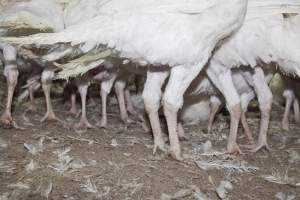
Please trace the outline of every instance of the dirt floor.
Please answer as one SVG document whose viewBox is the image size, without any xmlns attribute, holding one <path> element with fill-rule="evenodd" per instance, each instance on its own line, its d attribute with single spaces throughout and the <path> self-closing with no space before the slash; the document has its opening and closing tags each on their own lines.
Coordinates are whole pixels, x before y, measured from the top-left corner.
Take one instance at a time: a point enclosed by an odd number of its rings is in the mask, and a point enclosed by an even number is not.
<svg viewBox="0 0 300 200">
<path fill-rule="evenodd" d="M 273 110 L 268 139 L 273 150 L 271 153 L 264 150 L 255 154 L 247 153 L 235 156 L 223 154 L 226 144 L 229 130 L 227 125 L 228 117 L 221 115 L 217 119 L 214 130 L 212 135 L 206 134 L 206 124 L 196 126 L 184 127 L 189 139 L 181 142 L 185 159 L 184 162 L 173 161 L 169 156 L 162 153 L 152 154 L 152 135 L 144 132 L 137 122 L 126 126 L 119 120 L 117 107 L 114 103 L 108 107 L 109 117 L 109 127 L 105 129 L 93 129 L 83 132 L 65 128 L 59 123 L 43 123 L 39 121 L 45 111 L 45 103 L 43 98 L 38 98 L 37 112 L 30 112 L 24 113 L 29 104 L 15 106 L 13 114 L 18 124 L 27 127 L 25 131 L 0 128 L 0 200 L 10 199 L 14 200 L 37 199 L 70 200 L 101 199 L 121 200 L 132 199 L 150 200 L 191 199 L 199 200 L 208 199 L 231 199 L 235 200 L 246 199 L 280 199 L 284 200 L 300 199 L 300 127 L 292 123 L 290 132 L 285 132 L 280 129 L 280 121 L 282 110 L 278 109 Z M 61 99 L 57 98 L 53 100 L 55 110 L 59 117 L 70 124 L 77 122 L 78 118 L 66 115 L 67 105 L 61 104 Z M 89 101 L 88 114 L 91 123 L 95 124 L 100 117 L 99 109 L 100 99 Z M 259 114 L 252 111 L 249 115 L 250 126 L 256 136 L 258 131 Z M 239 144 L 246 144 L 246 139 L 240 129 Z"/>
</svg>

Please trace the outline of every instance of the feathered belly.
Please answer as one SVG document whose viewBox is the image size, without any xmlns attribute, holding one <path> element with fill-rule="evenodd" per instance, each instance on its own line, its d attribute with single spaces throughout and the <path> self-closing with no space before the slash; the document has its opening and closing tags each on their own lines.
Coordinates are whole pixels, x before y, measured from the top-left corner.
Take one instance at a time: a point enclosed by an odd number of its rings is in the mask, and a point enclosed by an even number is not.
<svg viewBox="0 0 300 200">
<path fill-rule="evenodd" d="M 212 14 L 206 15 L 196 15 L 165 14 L 161 15 L 142 15 L 138 17 L 134 16 L 127 18 L 125 23 L 120 24 L 118 32 L 112 32 L 110 37 L 116 39 L 109 39 L 109 46 L 115 48 L 120 51 L 122 56 L 134 59 L 141 59 L 153 64 L 169 64 L 170 66 L 186 64 L 194 65 L 200 63 L 204 58 L 208 58 L 218 41 L 231 34 L 238 26 L 238 19 L 234 23 L 232 19 L 227 21 L 220 17 L 211 17 Z"/>
</svg>

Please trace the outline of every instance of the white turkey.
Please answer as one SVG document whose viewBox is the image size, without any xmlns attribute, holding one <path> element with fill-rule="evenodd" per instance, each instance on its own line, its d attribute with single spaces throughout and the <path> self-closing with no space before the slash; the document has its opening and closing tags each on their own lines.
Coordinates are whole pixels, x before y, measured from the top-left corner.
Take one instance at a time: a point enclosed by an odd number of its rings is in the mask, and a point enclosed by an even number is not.
<svg viewBox="0 0 300 200">
<path fill-rule="evenodd" d="M 17 35 L 21 33 L 27 34 L 45 31 L 58 31 L 64 28 L 62 7 L 52 0 L 34 0 L 30 1 L 26 1 L 22 2 L 18 1 L 3 1 L 0 8 L 0 36 L 9 35 Z M 15 86 L 18 80 L 19 72 L 23 74 L 27 71 L 29 75 L 28 85 L 31 103 L 32 103 L 30 108 L 34 109 L 33 102 L 33 88 L 37 86 L 31 83 L 38 81 L 41 74 L 43 66 L 37 63 L 29 61 L 31 64 L 24 62 L 16 62 L 15 68 L 10 67 L 11 58 L 4 57 L 5 63 L 5 74 L 7 78 L 8 94 L 8 98 L 6 108 L 6 110 L 2 116 L 2 121 L 11 124 L 16 125 L 11 116 L 11 105 Z M 19 54 L 26 59 L 28 51 L 23 51 L 8 44 L 2 43 L 1 48 L 6 55 L 8 51 L 16 55 Z M 18 60 L 20 60 L 20 56 L 18 56 Z"/>
<path fill-rule="evenodd" d="M 283 129 L 288 131 L 289 129 L 289 125 L 290 111 L 293 106 L 295 123 L 300 124 L 300 119 L 299 104 L 299 100 L 297 95 L 297 91 L 299 91 L 300 83 L 299 79 L 283 76 L 283 80 L 284 90 L 282 94 L 282 95 L 285 99 L 285 109 L 282 121 L 282 127 Z"/>
<path fill-rule="evenodd" d="M 106 3 L 103 7 L 101 15 L 83 23 L 71 27 L 60 33 L 39 35 L 24 39 L 19 40 L 18 42 L 28 43 L 51 44 L 59 42 L 72 42 L 72 44 L 76 44 L 84 42 L 97 45 L 107 45 L 108 48 L 114 48 L 120 52 L 120 56 L 139 61 L 145 61 L 158 67 L 153 67 L 148 72 L 144 92 L 144 98 L 147 112 L 148 112 L 154 136 L 154 151 L 158 148 L 165 150 L 164 143 L 161 136 L 161 131 L 157 111 L 160 105 L 161 91 L 161 87 L 169 73 L 159 66 L 167 64 L 172 67 L 169 80 L 163 98 L 164 112 L 167 119 L 170 141 L 170 153 L 175 159 L 180 159 L 180 148 L 177 135 L 177 111 L 182 106 L 183 100 L 183 94 L 191 82 L 201 70 L 208 60 L 216 44 L 221 40 L 229 36 L 237 30 L 243 22 L 247 7 L 247 1 L 238 1 L 234 0 L 226 1 L 204 1 L 200 4 L 196 1 L 188 1 L 184 2 L 174 1 L 147 1 L 139 2 L 127 0 L 129 1 L 111 1 Z M 236 151 L 236 144 L 234 140 L 235 136 L 230 136 L 228 151 L 232 152 Z M 256 5 L 254 0 L 252 6 L 254 12 L 250 12 L 251 17 L 258 16 L 265 12 L 255 13 L 256 9 L 260 8 L 261 4 Z M 265 8 L 280 1 L 265 1 L 262 7 Z"/>
<path fill-rule="evenodd" d="M 208 133 L 211 133 L 214 118 L 219 109 L 227 103 L 219 91 L 207 77 L 205 73 L 202 73 L 195 79 L 189 88 L 186 94 L 186 102 L 183 108 L 182 114 L 181 118 L 185 123 L 194 124 L 200 121 L 208 121 Z M 241 119 L 242 125 L 247 136 L 250 142 L 253 143 L 254 141 L 250 130 L 246 120 L 246 114 L 248 105 L 252 99 L 256 96 L 256 92 L 254 89 L 243 76 L 243 73 L 248 70 L 244 66 L 239 69 L 232 70 L 232 79 L 235 88 L 240 98 L 241 104 Z M 267 68 L 270 69 L 265 77 L 267 84 L 272 79 L 273 75 L 272 68 Z M 204 110 L 199 117 L 195 116 L 200 110 Z M 264 92 L 268 93 L 269 89 Z M 209 107 L 205 109 L 204 106 Z"/>
<path fill-rule="evenodd" d="M 19 73 L 17 69 L 17 53 L 16 49 L 12 46 L 7 44 L 1 43 L 0 44 L 0 50 L 2 50 L 5 68 L 4 69 L 4 74 L 6 77 L 8 87 L 7 88 L 8 93 L 7 94 L 7 99 L 6 106 L 4 112 L 1 117 L 1 122 L 7 125 L 12 124 L 12 126 L 14 122 L 12 117 L 11 110 L 14 92 L 14 90 L 17 84 L 17 78 Z"/>
<path fill-rule="evenodd" d="M 32 1 L 16 2 L 18 1 L 5 2 L 4 6 L 0 8 L 3 11 L 0 15 L 0 26 L 4 27 L 2 33 L 6 35 L 15 35 L 18 33 L 29 34 L 33 32 L 56 31 L 64 29 L 65 23 L 67 26 L 70 19 L 64 17 L 63 6 L 52 0 L 30 0 Z M 69 56 L 73 54 L 80 54 L 80 48 L 75 49 L 71 47 L 69 48 L 65 45 L 59 45 L 58 48 L 52 48 L 52 53 L 39 58 L 30 51 L 25 49 L 17 49 L 20 51 L 30 60 L 38 60 L 41 65 L 40 67 L 44 67 L 43 73 L 40 73 L 42 85 L 46 99 L 46 106 L 47 110 L 45 115 L 41 121 L 50 120 L 56 120 L 61 122 L 63 121 L 57 118 L 52 108 L 50 96 L 50 90 L 55 68 L 53 65 L 47 67 L 48 63 L 40 62 L 40 60 L 55 61 L 63 57 Z M 28 85 L 31 102 L 33 102 L 33 87 L 34 83 L 38 84 L 39 79 L 29 79 L 30 84 Z M 18 65 L 18 69 L 21 70 L 22 66 Z M 17 81 L 18 76 L 15 76 L 15 81 Z"/>
<path fill-rule="evenodd" d="M 95 42 L 95 44 L 102 44 L 120 51 L 122 57 L 126 57 L 130 59 L 144 61 L 152 64 L 161 65 L 168 65 L 172 66 L 170 78 L 164 94 L 163 102 L 165 114 L 167 120 L 170 140 L 170 152 L 173 157 L 177 159 L 181 159 L 179 143 L 177 133 L 177 113 L 183 102 L 183 95 L 192 80 L 196 77 L 208 60 L 216 44 L 221 40 L 230 35 L 239 28 L 244 19 L 247 7 L 247 0 L 235 0 L 225 1 L 213 0 L 200 2 L 191 0 L 184 2 L 180 1 L 111 1 L 105 4 L 103 10 L 108 12 L 100 16 L 94 18 L 79 25 L 72 26 L 59 34 L 51 35 L 46 35 L 49 41 L 45 43 L 68 42 Z M 144 98 L 147 112 L 148 112 L 154 136 L 154 151 L 158 148 L 165 150 L 164 142 L 161 135 L 161 131 L 157 112 L 160 104 L 161 92 L 161 87 L 167 77 L 165 72 L 160 72 L 160 66 L 156 69 L 148 71 L 144 92 Z"/>
<path fill-rule="evenodd" d="M 242 73 L 245 78 L 254 89 L 257 94 L 261 112 L 261 123 L 259 137 L 257 146 L 252 151 L 256 151 L 264 147 L 268 148 L 267 139 L 267 132 L 272 100 L 272 94 L 264 78 L 264 73 L 261 69 L 255 66 L 259 65 L 258 60 L 265 63 L 276 62 L 284 73 L 300 76 L 300 42 L 299 37 L 300 31 L 299 27 L 300 21 L 300 15 L 286 18 L 280 13 L 251 20 L 247 20 L 239 31 L 232 37 L 220 48 L 216 51 L 210 62 L 210 65 L 207 69 L 207 74 L 215 85 L 222 93 L 226 100 L 226 104 L 231 114 L 231 136 L 229 139 L 228 149 L 232 151 L 240 151 L 236 142 L 236 135 L 240 114 L 240 105 L 239 107 L 240 98 L 233 84 L 231 74 L 231 69 L 242 65 L 251 66 L 248 71 Z M 298 12 L 300 10 L 298 6 Z"/>
</svg>

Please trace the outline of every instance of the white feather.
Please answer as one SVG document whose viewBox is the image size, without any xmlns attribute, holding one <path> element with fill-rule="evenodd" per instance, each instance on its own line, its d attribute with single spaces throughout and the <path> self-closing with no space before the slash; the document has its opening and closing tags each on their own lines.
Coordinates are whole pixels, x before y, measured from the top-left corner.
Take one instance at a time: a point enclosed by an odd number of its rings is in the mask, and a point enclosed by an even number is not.
<svg viewBox="0 0 300 200">
<path fill-rule="evenodd" d="M 124 57 L 132 59 L 143 60 L 153 64 L 167 64 L 171 65 L 190 64 L 197 64 L 204 57 L 211 52 L 217 42 L 229 34 L 241 24 L 245 10 L 245 1 L 230 0 L 225 2 L 220 0 L 207 0 L 199 2 L 195 0 L 183 1 L 172 1 L 168 0 L 162 1 L 155 0 L 139 1 L 127 0 L 126 3 L 122 1 L 110 1 L 102 7 L 105 12 L 92 19 L 80 24 L 70 27 L 64 31 L 56 34 L 44 34 L 22 39 L 17 42 L 30 43 L 51 44 L 59 42 L 71 42 L 75 44 L 87 42 L 94 42 L 97 44 L 102 44 L 120 51 Z M 221 16 L 227 17 L 225 21 Z M 192 12 L 189 10 L 194 7 Z"/>
<path fill-rule="evenodd" d="M 238 32 L 232 37 L 219 49 L 215 53 L 212 59 L 220 63 L 225 66 L 233 68 L 234 67 L 238 67 L 242 65 L 249 65 L 253 67 L 257 65 L 257 61 L 260 60 L 266 63 L 274 62 L 278 63 L 282 70 L 286 73 L 296 74 L 296 75 L 300 76 L 300 42 L 299 38 L 300 32 L 300 15 L 284 19 L 282 14 L 277 14 L 246 21 Z"/>
<path fill-rule="evenodd" d="M 63 15 L 63 11 L 61 6 L 52 0 L 32 0 L 27 2 L 16 2 L 14 1 L 7 4 L 4 7 L 0 8 L 0 26 L 5 27 L 30 28 L 42 30 L 48 29 L 52 29 L 54 31 L 59 31 L 64 29 Z"/>
</svg>

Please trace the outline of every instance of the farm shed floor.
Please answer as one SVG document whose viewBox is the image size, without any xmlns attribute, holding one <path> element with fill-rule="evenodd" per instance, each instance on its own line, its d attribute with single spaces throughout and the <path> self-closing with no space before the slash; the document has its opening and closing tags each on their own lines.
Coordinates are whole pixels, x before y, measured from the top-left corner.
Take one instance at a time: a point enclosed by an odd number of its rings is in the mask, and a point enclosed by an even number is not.
<svg viewBox="0 0 300 200">
<path fill-rule="evenodd" d="M 221 186 L 218 190 L 220 195 L 227 192 L 227 199 L 272 199 L 289 197 L 300 200 L 300 127 L 292 123 L 290 132 L 285 132 L 280 129 L 281 109 L 273 109 L 268 138 L 272 149 L 271 153 L 263 150 L 255 154 L 247 153 L 243 155 L 226 155 L 219 153 L 225 150 L 229 130 L 227 125 L 228 117 L 220 115 L 217 120 L 212 135 L 205 134 L 206 124 L 184 127 L 189 140 L 181 142 L 185 158 L 185 162 L 177 162 L 161 152 L 152 155 L 152 136 L 142 130 L 139 124 L 134 123 L 126 126 L 119 121 L 117 105 L 113 104 L 109 105 L 109 125 L 107 129 L 90 129 L 84 132 L 63 128 L 60 123 L 40 123 L 39 120 L 43 117 L 45 103 L 43 98 L 38 98 L 37 103 L 38 111 L 24 114 L 27 105 L 26 103 L 15 108 L 13 114 L 18 124 L 28 127 L 24 131 L 0 128 L 0 199 L 31 200 L 42 199 L 67 200 L 100 199 L 123 200 L 129 199 L 154 200 L 165 200 L 174 198 L 187 200 L 192 199 L 200 199 L 201 195 L 205 195 L 211 199 L 219 199 L 216 190 L 222 181 L 229 181 L 234 188 L 228 189 Z M 65 115 L 68 106 L 62 104 L 60 99 L 54 99 L 53 103 L 57 116 L 71 124 L 77 122 L 78 118 Z M 99 107 L 100 100 L 96 99 L 96 103 L 88 103 L 88 116 L 93 125 L 100 118 Z M 259 118 L 259 112 L 250 112 L 248 116 L 251 129 L 257 138 Z M 242 144 L 246 144 L 246 139 L 240 129 L 238 142 Z M 211 141 L 212 147 L 208 147 Z"/>
</svg>

